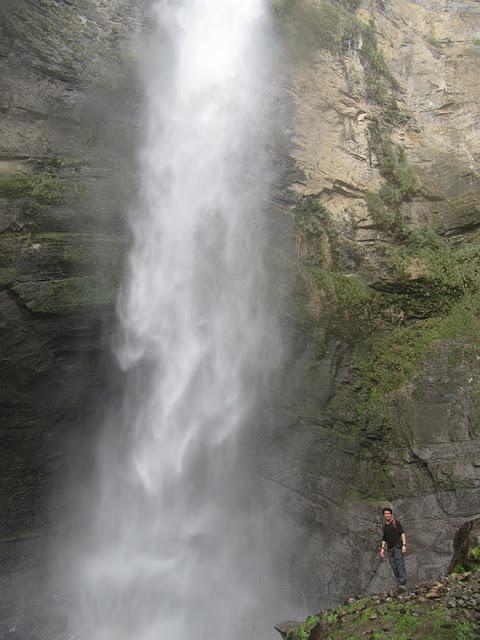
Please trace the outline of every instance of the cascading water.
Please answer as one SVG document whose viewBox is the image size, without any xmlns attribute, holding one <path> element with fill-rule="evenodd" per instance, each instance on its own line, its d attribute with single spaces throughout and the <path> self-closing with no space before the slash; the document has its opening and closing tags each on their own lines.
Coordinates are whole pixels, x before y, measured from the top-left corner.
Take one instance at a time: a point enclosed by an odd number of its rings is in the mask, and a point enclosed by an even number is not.
<svg viewBox="0 0 480 640">
<path fill-rule="evenodd" d="M 138 206 L 130 214 L 134 240 L 129 262 L 129 274 L 118 304 L 123 338 L 116 352 L 128 378 L 124 401 L 106 432 L 101 449 L 99 479 L 88 534 L 81 535 L 82 549 L 76 552 L 74 579 L 79 597 L 71 617 L 71 637 L 88 640 L 196 640 L 270 637 L 277 591 L 273 571 L 271 534 L 252 463 L 246 452 L 262 385 L 277 356 L 276 329 L 266 310 L 262 260 L 263 232 L 261 214 L 267 194 L 263 144 L 268 59 L 267 50 L 268 19 L 262 0 L 166 0 L 155 3 L 156 23 L 143 70 L 145 91 L 144 142 L 141 150 Z"/>
</svg>

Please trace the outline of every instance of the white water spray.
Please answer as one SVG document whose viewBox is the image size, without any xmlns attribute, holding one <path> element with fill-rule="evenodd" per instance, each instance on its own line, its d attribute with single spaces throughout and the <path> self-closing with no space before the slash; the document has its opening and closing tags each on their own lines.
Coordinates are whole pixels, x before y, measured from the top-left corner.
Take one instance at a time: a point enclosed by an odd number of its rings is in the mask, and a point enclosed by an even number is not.
<svg viewBox="0 0 480 640">
<path fill-rule="evenodd" d="M 141 153 L 139 203 L 130 216 L 135 243 L 130 256 L 128 280 L 119 300 L 119 314 L 124 338 L 117 355 L 128 376 L 128 387 L 116 423 L 108 430 L 101 458 L 100 480 L 88 540 L 78 558 L 74 577 L 80 596 L 72 622 L 72 635 L 82 640 L 216 640 L 271 637 L 276 592 L 272 570 L 272 544 L 253 469 L 245 448 L 264 380 L 276 358 L 275 328 L 265 309 L 262 269 L 262 207 L 266 195 L 261 117 L 268 69 L 264 38 L 269 26 L 262 0 L 167 0 L 156 3 L 156 24 L 145 70 L 145 139 Z"/>
</svg>

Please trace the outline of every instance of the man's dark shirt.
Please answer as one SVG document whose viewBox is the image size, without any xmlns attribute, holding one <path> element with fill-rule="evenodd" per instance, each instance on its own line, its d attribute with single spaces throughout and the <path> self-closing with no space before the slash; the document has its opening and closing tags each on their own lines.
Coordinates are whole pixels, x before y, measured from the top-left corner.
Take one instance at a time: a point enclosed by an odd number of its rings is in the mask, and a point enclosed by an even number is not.
<svg viewBox="0 0 480 640">
<path fill-rule="evenodd" d="M 388 549 L 401 546 L 401 534 L 405 532 L 401 524 L 398 520 L 395 520 L 396 527 L 391 523 L 385 523 L 383 526 L 383 541 L 385 541 Z"/>
</svg>

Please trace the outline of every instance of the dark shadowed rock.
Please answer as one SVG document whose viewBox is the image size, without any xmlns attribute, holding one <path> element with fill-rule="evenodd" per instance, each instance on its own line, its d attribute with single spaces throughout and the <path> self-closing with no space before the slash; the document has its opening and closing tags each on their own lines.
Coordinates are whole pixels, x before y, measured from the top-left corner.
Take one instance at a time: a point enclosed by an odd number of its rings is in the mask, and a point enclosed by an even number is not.
<svg viewBox="0 0 480 640">
<path fill-rule="evenodd" d="M 283 638 L 287 638 L 289 633 L 294 630 L 301 624 L 297 621 L 286 621 L 281 623 L 275 624 L 273 628 L 281 634 Z"/>
</svg>

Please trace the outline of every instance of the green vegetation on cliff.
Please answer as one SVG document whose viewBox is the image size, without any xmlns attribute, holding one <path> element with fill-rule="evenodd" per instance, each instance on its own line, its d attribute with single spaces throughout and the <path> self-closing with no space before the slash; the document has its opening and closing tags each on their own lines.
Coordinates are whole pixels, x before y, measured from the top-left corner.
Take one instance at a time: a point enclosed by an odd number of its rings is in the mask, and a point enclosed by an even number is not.
<svg viewBox="0 0 480 640">
<path fill-rule="evenodd" d="M 372 20 L 363 30 L 362 45 L 359 51 L 363 66 L 367 99 L 374 103 L 375 109 L 368 126 L 368 134 L 370 165 L 376 159 L 378 170 L 385 181 L 378 192 L 368 192 L 366 200 L 367 207 L 374 221 L 398 237 L 405 233 L 405 222 L 402 212 L 402 204 L 409 201 L 418 191 L 418 181 L 414 171 L 407 158 L 405 147 L 392 142 L 391 137 L 392 128 L 400 124 L 405 124 L 410 116 L 399 108 L 396 93 L 400 87 L 388 66 L 381 50 L 378 46 L 374 24 Z"/>
<path fill-rule="evenodd" d="M 450 619 L 448 610 L 442 607 L 437 607 L 425 612 L 423 606 L 389 602 L 380 607 L 374 606 L 367 607 L 358 613 L 347 606 L 334 614 L 330 614 L 332 623 L 327 635 L 316 634 L 314 639 L 323 640 L 362 640 L 366 636 L 373 640 L 474 640 L 478 638 L 476 625 L 469 622 L 462 622 Z M 291 633 L 289 640 L 308 640 L 310 636 L 304 633 L 302 624 L 297 631 Z"/>
<path fill-rule="evenodd" d="M 123 258 L 127 244 L 127 239 L 120 236 L 113 238 L 99 234 L 61 233 L 15 234 L 0 234 L 0 284 L 14 293 L 17 297 L 30 311 L 42 314 L 61 314 L 74 312 L 83 308 L 101 305 L 110 305 L 115 302 L 123 266 Z"/>
<path fill-rule="evenodd" d="M 311 306 L 312 286 L 317 292 L 316 313 L 312 317 L 311 334 L 331 335 L 349 347 L 352 359 L 352 383 L 340 388 L 331 398 L 325 413 L 332 427 L 365 443 L 381 464 L 383 447 L 389 440 L 392 424 L 392 402 L 405 385 L 413 380 L 421 363 L 438 342 L 478 339 L 480 332 L 480 243 L 474 234 L 468 243 L 454 245 L 429 229 L 412 231 L 404 230 L 403 240 L 390 246 L 383 254 L 382 280 L 371 282 L 361 270 L 355 273 L 345 271 L 344 257 L 346 238 L 341 239 L 327 210 L 313 195 L 300 201 L 295 210 L 303 278 L 306 288 L 307 304 Z M 383 493 L 382 485 L 387 478 L 378 471 L 382 480 L 375 489 L 378 495 Z M 323 358 L 324 338 L 319 343 L 318 359 Z M 394 174 L 398 166 L 385 163 Z M 350 416 L 344 425 L 341 416 L 346 413 Z"/>
<path fill-rule="evenodd" d="M 367 197 L 367 207 L 375 222 L 394 232 L 398 235 L 405 232 L 405 224 L 401 212 L 401 206 L 403 202 L 408 201 L 414 196 L 418 188 L 417 180 L 414 172 L 406 157 L 405 149 L 401 146 L 391 142 L 389 128 L 382 124 L 378 117 L 374 117 L 369 125 L 369 142 L 370 154 L 377 158 L 379 174 L 385 179 L 385 183 L 380 188 L 379 192 L 368 192 Z"/>
<path fill-rule="evenodd" d="M 317 197 L 313 196 L 307 196 L 298 202 L 294 209 L 294 217 L 296 229 L 298 251 L 306 262 L 311 265 L 320 265 L 324 263 L 326 258 L 326 251 L 330 252 L 336 250 L 337 244 L 337 234 L 333 224 L 331 224 L 329 213 L 325 206 L 321 204 Z M 328 260 L 333 259 L 334 256 L 329 255 Z"/>
<path fill-rule="evenodd" d="M 289 640 L 362 640 L 366 637 L 372 640 L 474 640 L 479 637 L 480 628 L 479 587 L 480 574 L 452 576 L 441 581 L 423 584 L 414 588 L 405 595 L 382 594 L 358 599 L 350 599 L 349 603 L 329 611 L 323 611 L 315 617 L 311 616 L 295 629 L 284 635 Z M 314 619 L 318 620 L 315 625 L 310 624 Z"/>
<path fill-rule="evenodd" d="M 81 308 L 108 304 L 112 304 L 115 302 L 118 283 L 96 277 L 74 277 L 70 278 L 45 282 L 28 282 L 19 284 L 13 287 L 14 291 L 31 311 L 43 314 L 61 314 L 71 312 Z"/>
<path fill-rule="evenodd" d="M 306 50 L 313 51 L 319 48 L 325 49 L 337 55 L 351 48 L 358 40 L 365 25 L 352 12 L 359 4 L 354 0 L 344 0 L 340 2 L 330 2 L 326 0 L 319 2 L 315 0 L 270 0 L 271 10 L 278 28 L 285 37 L 292 52 L 303 56 Z"/>
<path fill-rule="evenodd" d="M 309 616 L 306 620 L 297 627 L 294 632 L 291 632 L 288 637 L 288 640 L 308 640 L 310 633 L 314 627 L 318 624 L 320 620 L 318 616 Z"/>
<path fill-rule="evenodd" d="M 41 205 L 50 205 L 59 201 L 63 196 L 65 192 L 65 188 L 58 176 L 53 173 L 24 173 L 0 174 L 0 197 L 7 198 L 24 198 Z"/>
<path fill-rule="evenodd" d="M 83 185 L 78 172 L 78 161 L 59 157 L 33 160 L 25 164 L 24 169 L 10 172 L 0 171 L 0 198 L 15 202 L 15 208 L 19 215 L 11 227 L 16 229 L 23 227 L 40 230 L 48 229 L 46 222 L 50 215 L 50 209 L 58 205 L 67 206 L 78 206 L 81 201 L 83 192 Z"/>
<path fill-rule="evenodd" d="M 416 171 L 406 149 L 399 141 L 408 138 L 409 125 L 415 116 L 406 110 L 405 98 L 382 53 L 373 22 L 367 23 L 354 13 L 359 3 L 293 1 L 276 3 L 288 35 L 301 40 L 302 22 L 309 22 L 309 50 L 302 60 L 311 66 L 324 58 L 335 73 L 345 73 L 346 86 L 352 86 L 362 118 L 352 126 L 357 144 L 366 135 L 370 175 L 382 178 L 364 197 L 369 216 L 365 215 L 359 189 L 339 193 L 321 180 L 307 180 L 307 188 L 324 189 L 319 194 L 302 197 L 293 210 L 298 261 L 294 272 L 299 274 L 295 303 L 304 315 L 297 324 L 303 346 L 309 349 L 305 380 L 308 391 L 301 396 L 291 418 L 312 428 L 328 429 L 357 450 L 356 457 L 367 471 L 350 489 L 354 497 L 367 500 L 392 499 L 417 489 L 397 486 L 391 470 L 391 451 L 404 451 L 406 436 L 403 415 L 409 402 L 421 413 L 434 369 L 448 360 L 448 375 L 475 369 L 480 326 L 480 235 L 477 231 L 479 208 L 475 182 L 468 192 L 439 205 L 438 225 L 445 225 L 448 205 L 458 226 L 449 231 L 452 239 L 433 226 L 428 212 L 436 208 L 436 192 L 420 168 Z M 447 492 L 458 489 L 454 476 L 441 485 Z M 468 403 L 475 403 L 475 375 L 468 396 Z M 469 231 L 463 240 L 458 232 Z M 352 183 L 356 183 L 356 174 L 352 171 Z M 363 78 L 358 72 L 360 59 Z M 336 126 L 328 121 L 325 128 Z"/>
<path fill-rule="evenodd" d="M 362 0 L 270 0 L 270 7 L 279 31 L 284 35 L 291 51 L 295 55 L 305 55 L 306 50 L 312 52 L 323 48 L 338 57 L 349 50 L 357 50 L 363 65 L 367 98 L 388 111 L 390 119 L 398 117 L 399 113 L 394 93 L 398 85 L 386 62 L 382 52 L 378 46 L 374 22 L 365 23 L 354 14 Z"/>
<path fill-rule="evenodd" d="M 44 280 L 64 276 L 102 274 L 106 277 L 118 280 L 123 268 L 123 259 L 129 239 L 122 236 L 111 236 L 98 233 L 94 236 L 86 233 L 70 233 L 56 232 L 54 233 L 8 233 L 0 234 L 0 282 L 4 284 L 15 284 L 26 281 Z"/>
<path fill-rule="evenodd" d="M 462 574 L 468 571 L 469 572 L 471 571 L 476 572 L 480 571 L 480 544 L 478 544 L 472 548 L 471 548 L 466 556 L 463 564 L 459 563 L 454 566 L 451 572 L 454 574 Z M 476 542 L 480 542 L 478 538 Z"/>
<path fill-rule="evenodd" d="M 391 117 L 399 112 L 393 90 L 398 89 L 398 84 L 390 70 L 381 51 L 378 46 L 375 30 L 375 26 L 373 20 L 367 25 L 363 23 L 361 32 L 362 40 L 362 44 L 359 50 L 359 54 L 363 64 L 367 97 L 371 101 L 376 103 L 387 110 Z"/>
</svg>

